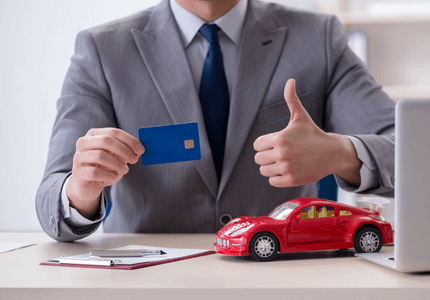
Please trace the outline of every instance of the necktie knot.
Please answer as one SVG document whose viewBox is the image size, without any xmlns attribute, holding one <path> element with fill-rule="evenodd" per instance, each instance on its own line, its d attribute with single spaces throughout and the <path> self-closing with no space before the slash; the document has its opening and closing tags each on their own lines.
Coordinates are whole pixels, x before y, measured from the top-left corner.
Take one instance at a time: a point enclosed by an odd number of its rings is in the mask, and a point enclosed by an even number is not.
<svg viewBox="0 0 430 300">
<path fill-rule="evenodd" d="M 199 31 L 205 38 L 208 42 L 210 44 L 214 44 L 218 43 L 218 36 L 217 34 L 220 29 L 216 24 L 203 24 Z"/>
</svg>

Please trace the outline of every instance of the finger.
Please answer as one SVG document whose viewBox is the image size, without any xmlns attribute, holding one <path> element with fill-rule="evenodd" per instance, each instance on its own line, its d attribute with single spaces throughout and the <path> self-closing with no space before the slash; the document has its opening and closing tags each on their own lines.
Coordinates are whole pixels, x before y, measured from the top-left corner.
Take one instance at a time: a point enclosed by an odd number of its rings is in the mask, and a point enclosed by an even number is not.
<svg viewBox="0 0 430 300">
<path fill-rule="evenodd" d="M 115 183 L 119 181 L 122 177 L 123 176 L 113 171 L 106 170 L 102 168 L 92 165 L 87 165 L 85 166 L 73 171 L 72 170 L 74 178 L 82 181 L 95 182 L 93 181 L 102 182 L 111 182 Z"/>
<path fill-rule="evenodd" d="M 272 133 L 270 134 L 264 135 L 257 138 L 254 143 L 253 145 L 255 150 L 259 152 L 269 150 L 274 148 L 274 134 Z"/>
<path fill-rule="evenodd" d="M 291 187 L 296 187 L 301 185 L 294 177 L 287 175 L 277 175 L 279 176 L 274 176 L 269 178 L 269 182 L 272 186 L 280 188 Z"/>
<path fill-rule="evenodd" d="M 112 137 L 108 136 L 99 136 L 86 136 L 79 139 L 76 144 L 76 152 L 83 153 L 93 151 L 102 151 L 110 154 L 120 160 L 124 163 L 133 163 L 137 162 L 138 158 L 130 148 L 118 140 Z"/>
<path fill-rule="evenodd" d="M 284 93 L 284 97 L 285 99 L 291 115 L 290 122 L 294 120 L 297 120 L 305 118 L 310 118 L 307 112 L 303 106 L 296 93 L 296 88 L 295 90 L 296 83 L 294 79 L 289 79 L 286 84 L 285 86 Z"/>
<path fill-rule="evenodd" d="M 275 163 L 274 164 L 266 165 L 264 165 L 260 167 L 260 171 L 261 175 L 265 176 L 266 177 L 270 177 L 277 176 L 281 175 L 280 171 L 277 170 L 278 168 Z"/>
<path fill-rule="evenodd" d="M 275 151 L 272 149 L 270 150 L 262 151 L 257 153 L 254 158 L 256 163 L 263 166 L 264 165 L 270 165 L 276 162 L 277 158 Z"/>
<path fill-rule="evenodd" d="M 102 150 L 108 152 L 117 157 L 125 163 L 136 163 L 138 159 L 138 155 L 137 155 L 125 144 L 121 141 L 109 135 L 96 135 L 94 136 L 88 135 L 79 139 L 76 144 L 76 150 L 79 152 L 85 152 L 95 150 Z"/>
<path fill-rule="evenodd" d="M 264 165 L 260 167 L 260 172 L 263 176 L 267 177 L 280 176 L 290 176 L 292 173 L 292 169 L 290 164 L 286 162 L 278 162 L 268 165 Z"/>
<path fill-rule="evenodd" d="M 120 141 L 128 147 L 129 147 L 132 152 L 136 155 L 139 156 L 143 154 L 145 150 L 145 149 L 138 139 L 137 139 L 123 130 L 116 128 L 94 128 L 96 129 L 91 129 L 87 134 L 86 136 L 99 136 L 99 135 L 112 137 Z"/>
<path fill-rule="evenodd" d="M 110 153 L 102 150 L 91 150 L 89 151 L 81 152 L 77 152 L 74 157 L 74 166 L 79 167 L 84 167 L 88 165 L 96 166 L 97 167 L 108 171 L 112 171 L 118 174 L 122 175 L 126 174 L 129 170 L 127 164 Z"/>
</svg>

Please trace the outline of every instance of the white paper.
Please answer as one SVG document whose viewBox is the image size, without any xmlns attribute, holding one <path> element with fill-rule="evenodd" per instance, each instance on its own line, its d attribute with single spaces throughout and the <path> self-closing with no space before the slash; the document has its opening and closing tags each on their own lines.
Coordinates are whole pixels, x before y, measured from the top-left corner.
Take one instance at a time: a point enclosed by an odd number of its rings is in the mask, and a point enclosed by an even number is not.
<svg viewBox="0 0 430 300">
<path fill-rule="evenodd" d="M 35 243 L 0 243 L 0 253 L 3 253 L 26 247 L 28 246 L 35 245 Z"/>
<path fill-rule="evenodd" d="M 147 255 L 140 257 L 103 257 L 103 259 L 108 260 L 116 260 L 116 264 L 125 265 L 132 265 L 132 264 L 149 262 L 160 261 L 171 259 L 176 259 L 187 256 L 194 255 L 210 251 L 211 250 L 195 249 L 189 249 L 167 248 L 153 247 L 149 246 L 137 245 L 130 245 L 122 247 L 107 250 L 140 250 L 144 249 L 151 250 L 162 250 L 167 254 L 159 255 L 156 254 L 152 255 Z M 89 259 L 91 255 L 90 252 L 86 254 L 79 255 L 73 256 L 67 256 L 68 259 Z M 59 261 L 60 258 L 58 258 L 54 261 Z M 95 250 L 102 250 L 100 249 L 92 249 Z"/>
</svg>

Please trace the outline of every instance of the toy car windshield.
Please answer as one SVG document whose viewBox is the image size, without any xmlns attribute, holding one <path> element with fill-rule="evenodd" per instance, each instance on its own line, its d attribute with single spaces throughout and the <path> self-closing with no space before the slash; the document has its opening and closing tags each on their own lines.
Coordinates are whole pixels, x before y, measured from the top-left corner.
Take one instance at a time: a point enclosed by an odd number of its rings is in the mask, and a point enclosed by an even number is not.
<svg viewBox="0 0 430 300">
<path fill-rule="evenodd" d="M 299 206 L 298 204 L 291 202 L 287 202 L 283 204 L 274 209 L 268 216 L 268 217 L 279 220 L 285 220 L 292 211 Z"/>
</svg>

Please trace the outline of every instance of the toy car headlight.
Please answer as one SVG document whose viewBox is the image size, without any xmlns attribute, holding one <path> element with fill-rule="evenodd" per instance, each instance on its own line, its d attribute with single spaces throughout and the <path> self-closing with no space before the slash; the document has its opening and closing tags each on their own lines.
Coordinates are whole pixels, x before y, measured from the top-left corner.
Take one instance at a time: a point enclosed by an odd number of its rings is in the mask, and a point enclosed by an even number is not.
<svg viewBox="0 0 430 300">
<path fill-rule="evenodd" d="M 231 224 L 237 222 L 241 220 L 240 218 L 235 218 L 231 220 L 225 225 Z"/>
<path fill-rule="evenodd" d="M 245 227 L 240 229 L 234 232 L 229 236 L 232 236 L 233 237 L 241 234 L 248 230 L 251 226 L 252 227 L 252 225 L 247 227 Z"/>
<path fill-rule="evenodd" d="M 370 214 L 372 215 L 368 215 L 371 217 L 379 220 L 385 222 L 385 220 L 382 215 L 376 215 Z"/>
</svg>

